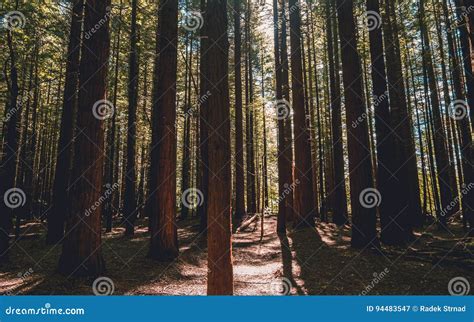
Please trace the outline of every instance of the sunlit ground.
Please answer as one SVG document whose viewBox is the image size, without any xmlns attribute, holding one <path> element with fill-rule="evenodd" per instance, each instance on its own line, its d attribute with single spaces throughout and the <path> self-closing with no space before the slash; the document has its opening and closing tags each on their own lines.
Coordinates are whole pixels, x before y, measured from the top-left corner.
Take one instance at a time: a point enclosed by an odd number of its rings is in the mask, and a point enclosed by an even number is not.
<svg viewBox="0 0 474 322">
<path fill-rule="evenodd" d="M 383 247 L 382 251 L 350 249 L 350 227 L 340 229 L 333 224 L 318 223 L 317 228 L 320 238 L 314 229 L 288 233 L 288 239 L 280 239 L 275 233 L 276 217 L 265 217 L 264 238 L 260 241 L 260 223 L 254 223 L 245 231 L 235 233 L 233 242 L 235 294 L 240 295 L 320 294 L 324 295 L 335 294 L 371 295 L 382 294 L 448 294 L 448 282 L 452 277 L 462 276 L 472 280 L 474 268 L 472 239 L 463 239 L 462 226 L 451 225 L 453 234 L 436 232 L 434 224 L 423 232 L 417 232 L 417 239 L 408 249 Z M 146 258 L 148 247 L 148 235 L 145 222 L 141 222 L 134 238 L 122 238 L 123 228 L 115 228 L 112 233 L 104 235 L 102 251 L 107 262 L 107 273 L 103 275 L 111 278 L 114 284 L 114 294 L 195 295 L 206 295 L 207 256 L 205 239 L 197 232 L 198 220 L 193 219 L 180 223 L 179 235 L 181 256 L 173 263 L 159 263 Z M 92 294 L 92 280 L 76 280 L 54 273 L 62 246 L 46 246 L 44 242 L 44 226 L 38 222 L 22 226 L 22 239 L 16 242 L 11 251 L 11 264 L 0 269 L 0 292 L 6 294 Z"/>
</svg>

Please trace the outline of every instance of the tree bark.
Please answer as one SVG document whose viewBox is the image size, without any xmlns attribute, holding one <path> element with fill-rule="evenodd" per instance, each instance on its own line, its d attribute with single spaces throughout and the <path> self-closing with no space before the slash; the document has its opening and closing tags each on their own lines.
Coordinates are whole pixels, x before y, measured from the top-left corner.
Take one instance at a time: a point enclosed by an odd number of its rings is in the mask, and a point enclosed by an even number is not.
<svg viewBox="0 0 474 322">
<path fill-rule="evenodd" d="M 209 175 L 209 146 L 208 137 L 209 133 L 208 124 L 208 99 L 202 101 L 199 108 L 199 138 L 200 142 L 199 146 L 200 158 L 199 162 L 200 182 L 200 191 L 202 194 L 202 201 L 198 211 L 200 219 L 200 231 L 203 235 L 207 233 L 207 225 L 208 219 L 207 215 L 208 205 Z M 207 24 L 205 20 L 200 32 L 201 32 L 200 59 L 200 94 L 201 98 L 210 93 L 212 97 L 208 80 L 209 63 L 208 56 L 208 48 L 209 44 L 207 32 Z M 207 4 L 207 0 L 201 0 L 201 12 L 206 12 Z"/>
<path fill-rule="evenodd" d="M 137 0 L 132 0 L 131 24 L 130 39 L 129 69 L 128 80 L 128 112 L 127 135 L 127 139 L 125 185 L 124 208 L 124 215 L 125 235 L 130 236 L 134 234 L 134 227 L 137 216 L 136 183 L 136 116 L 138 93 L 139 70 L 137 52 Z"/>
<path fill-rule="evenodd" d="M 451 186 L 449 159 L 447 152 L 446 134 L 442 123 L 439 98 L 436 75 L 435 74 L 431 52 L 431 44 L 426 25 L 425 16 L 424 0 L 420 0 L 419 4 L 420 28 L 423 45 L 424 65 L 428 78 L 428 84 L 430 92 L 430 98 L 433 117 L 435 156 L 437 171 L 437 176 L 440 192 L 440 196 L 442 209 L 446 209 L 453 199 L 453 192 Z M 437 216 L 440 227 L 446 229 L 447 220 L 453 213 L 447 210 L 447 213 L 441 212 L 437 214 Z"/>
<path fill-rule="evenodd" d="M 241 0 L 234 0 L 234 28 L 235 42 L 234 55 L 235 87 L 235 168 L 235 193 L 236 197 L 235 214 L 235 218 L 237 222 L 241 222 L 246 213 L 244 196 L 245 192 L 244 179 L 244 155 L 243 132 L 243 123 L 242 83 L 241 66 L 242 62 L 241 55 L 241 25 L 240 21 L 241 17 Z"/>
<path fill-rule="evenodd" d="M 352 215 L 352 233 L 351 246 L 358 248 L 377 246 L 376 221 L 376 209 L 364 204 L 360 200 L 367 194 L 366 189 L 373 189 L 373 175 L 367 118 L 362 117 L 367 114 L 361 75 L 362 73 L 360 58 L 357 49 L 356 31 L 353 13 L 353 0 L 337 0 L 339 33 L 341 44 L 343 79 L 346 110 L 346 124 L 348 140 L 350 184 L 350 188 Z M 359 123 L 356 127 L 351 125 Z"/>
<path fill-rule="evenodd" d="M 345 180 L 345 172 L 341 113 L 341 98 L 339 74 L 339 52 L 338 48 L 339 44 L 337 40 L 337 34 L 333 32 L 333 15 L 336 15 L 332 5 L 332 1 L 328 0 L 326 3 L 326 17 L 328 41 L 329 78 L 331 99 L 332 121 L 332 134 L 334 173 L 334 183 L 335 187 L 334 192 L 334 205 L 333 222 L 340 226 L 346 224 L 348 220 L 346 191 Z"/>
<path fill-rule="evenodd" d="M 95 207 L 96 202 L 100 201 L 102 188 L 104 152 L 104 121 L 95 117 L 91 111 L 91 107 L 98 108 L 106 96 L 106 84 L 109 54 L 109 34 L 110 0 L 86 0 L 84 12 L 84 27 L 85 34 L 82 47 L 94 50 L 83 50 L 80 65 L 80 69 L 77 120 L 77 135 L 75 141 L 75 157 L 71 180 L 72 184 L 70 195 L 74 197 L 70 202 L 62 254 L 59 263 L 59 271 L 70 276 L 97 276 L 105 270 L 105 264 L 101 252 L 101 223 L 102 207 Z M 105 20 L 100 29 L 94 29 L 99 22 Z"/>
<path fill-rule="evenodd" d="M 46 239 L 47 244 L 53 244 L 58 242 L 63 238 L 64 230 L 65 214 L 69 212 L 67 211 L 68 199 L 68 188 L 72 162 L 73 150 L 74 119 L 76 114 L 77 104 L 78 75 L 79 71 L 82 19 L 84 6 L 82 0 L 76 0 L 73 4 L 71 20 L 71 24 L 67 54 L 66 75 L 64 88 L 63 107 L 62 113 L 58 147 L 54 182 L 53 189 L 53 205 L 48 217 L 48 229 Z"/>
<path fill-rule="evenodd" d="M 295 167 L 295 182 L 299 182 L 294 191 L 295 201 L 294 205 L 295 211 L 295 220 L 294 224 L 295 228 L 314 227 L 314 218 L 318 215 L 318 211 L 315 207 L 315 202 L 314 198 L 311 156 L 311 146 L 309 130 L 306 121 L 305 103 L 303 79 L 301 43 L 301 28 L 300 5 L 299 0 L 289 0 L 290 23 L 291 63 L 292 87 L 292 97 L 294 113 L 294 121 Z"/>
<path fill-rule="evenodd" d="M 176 144 L 176 96 L 177 62 L 178 18 L 178 0 L 160 0 L 158 14 L 158 25 L 156 38 L 157 50 L 154 75 L 153 110 L 152 122 L 153 124 L 151 160 L 152 173 L 151 182 L 151 212 L 150 217 L 151 239 L 149 256 L 154 259 L 167 261 L 172 260 L 178 256 L 178 247 L 176 217 Z"/>
<path fill-rule="evenodd" d="M 231 232 L 231 167 L 229 162 L 231 155 L 229 82 L 228 81 L 228 56 L 229 44 L 227 36 L 227 0 L 208 0 L 205 18 L 209 40 L 208 57 L 209 61 L 213 62 L 213 67 L 208 71 L 209 82 L 216 93 L 210 96 L 208 103 L 209 139 L 209 167 L 210 171 L 209 182 L 208 230 L 208 270 L 207 291 L 208 295 L 233 295 L 233 278 Z"/>
<path fill-rule="evenodd" d="M 393 222 L 401 227 L 405 233 L 403 238 L 406 240 L 412 237 L 412 227 L 420 225 L 423 221 L 421 207 L 417 165 L 415 146 L 412 130 L 412 123 L 411 115 L 408 109 L 400 53 L 398 29 L 395 12 L 391 1 L 385 0 L 384 4 L 385 14 L 383 17 L 384 39 L 388 84 L 392 84 L 389 88 L 389 93 L 391 112 L 391 126 L 395 132 L 393 136 L 394 140 L 394 168 L 398 170 L 396 174 L 400 180 L 401 188 L 398 194 L 398 207 L 397 211 L 398 215 Z"/>
</svg>

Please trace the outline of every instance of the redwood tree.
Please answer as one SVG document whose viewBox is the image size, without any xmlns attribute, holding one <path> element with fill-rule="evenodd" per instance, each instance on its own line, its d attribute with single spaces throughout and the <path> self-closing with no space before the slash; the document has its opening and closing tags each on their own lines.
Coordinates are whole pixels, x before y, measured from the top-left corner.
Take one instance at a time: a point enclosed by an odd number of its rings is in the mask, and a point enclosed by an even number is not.
<svg viewBox="0 0 474 322">
<path fill-rule="evenodd" d="M 392 84 L 389 88 L 391 126 L 394 130 L 393 158 L 394 166 L 397 172 L 401 187 L 398 191 L 397 216 L 392 220 L 394 224 L 398 225 L 404 231 L 402 238 L 406 241 L 412 237 L 412 227 L 421 225 L 423 221 L 421 206 L 419 182 L 418 177 L 417 161 L 412 124 L 412 118 L 408 107 L 401 62 L 398 25 L 393 2 L 389 0 L 384 0 L 384 11 L 383 20 L 384 42 L 386 58 L 386 67 L 388 84 Z"/>
<path fill-rule="evenodd" d="M 315 195 L 313 192 L 311 148 L 310 135 L 306 120 L 304 87 L 303 84 L 303 76 L 301 46 L 301 28 L 300 5 L 299 0 L 289 0 L 290 26 L 291 61 L 292 91 L 292 103 L 294 111 L 294 126 L 295 164 L 295 182 L 298 182 L 295 188 L 294 196 L 295 220 L 294 224 L 296 228 L 309 227 L 314 227 L 314 218 L 318 212 L 315 206 Z"/>
<path fill-rule="evenodd" d="M 176 153 L 177 149 L 176 124 L 176 95 L 177 61 L 178 21 L 178 0 L 160 0 L 158 11 L 158 24 L 156 38 L 156 51 L 154 77 L 152 128 L 150 199 L 151 206 L 150 223 L 151 241 L 149 255 L 152 259 L 163 260 L 172 260 L 178 256 L 178 247 L 176 217 L 176 164 L 177 160 Z"/>
<path fill-rule="evenodd" d="M 326 3 L 326 15 L 328 44 L 329 76 L 329 81 L 331 100 L 330 104 L 332 112 L 332 134 L 334 173 L 335 188 L 334 189 L 334 197 L 336 200 L 334 203 L 334 210 L 333 221 L 338 225 L 343 225 L 347 223 L 348 217 L 345 178 L 345 173 L 342 130 L 341 97 L 339 69 L 339 46 L 337 34 L 333 31 L 338 29 L 333 24 L 333 17 L 336 13 L 333 10 L 332 2 L 329 0 Z"/>
<path fill-rule="evenodd" d="M 453 193 L 451 185 L 451 176 L 449 159 L 447 149 L 446 135 L 441 116 L 441 111 L 436 77 L 431 49 L 431 40 L 428 32 L 425 14 L 425 0 L 420 0 L 419 5 L 419 12 L 420 28 L 423 46 L 422 47 L 424 59 L 424 68 L 428 77 L 428 82 L 430 93 L 430 99 L 432 110 L 432 114 L 434 130 L 434 135 L 435 156 L 437 171 L 437 176 L 440 192 L 441 205 L 443 209 L 446 209 L 453 199 Z M 445 215 L 438 212 L 438 219 L 441 227 L 446 228 L 447 219 L 453 212 L 449 212 Z"/>
<path fill-rule="evenodd" d="M 365 205 L 359 200 L 365 189 L 373 189 L 373 175 L 371 159 L 368 126 L 367 118 L 363 118 L 367 111 L 361 75 L 362 71 L 360 59 L 357 49 L 356 28 L 353 13 L 353 0 L 337 0 L 337 5 L 339 32 L 341 44 L 342 67 L 346 113 L 346 123 L 348 142 L 350 185 L 352 216 L 352 236 L 351 243 L 353 247 L 360 248 L 370 246 L 377 246 L 376 221 L 376 209 Z M 358 126 L 352 126 L 355 122 Z M 363 120 L 359 121 L 362 115 Z"/>
<path fill-rule="evenodd" d="M 59 263 L 59 271 L 64 274 L 76 276 L 96 276 L 104 271 L 105 265 L 101 252 L 101 231 L 102 207 L 93 206 L 101 197 L 103 173 L 104 149 L 104 121 L 96 117 L 106 96 L 106 84 L 109 54 L 109 34 L 110 0 L 86 0 L 85 5 L 83 30 L 90 33 L 83 39 L 83 48 L 89 48 L 83 51 L 80 64 L 80 69 L 77 120 L 76 119 L 75 157 L 71 180 L 71 193 L 75 200 L 70 202 L 62 253 Z M 95 28 L 100 22 L 101 28 Z"/>
<path fill-rule="evenodd" d="M 48 227 L 46 241 L 50 245 L 58 242 L 62 239 L 64 232 L 65 213 L 67 213 L 68 201 L 68 189 L 73 153 L 73 139 L 74 119 L 76 110 L 77 96 L 78 77 L 80 61 L 80 52 L 82 19 L 84 4 L 82 0 L 76 0 L 73 4 L 71 19 L 71 24 L 67 54 L 66 71 L 64 89 L 63 106 L 61 118 L 61 122 L 57 152 L 57 156 L 53 189 L 53 203 L 51 211 L 48 217 Z"/>
<path fill-rule="evenodd" d="M 229 44 L 227 34 L 227 0 L 208 0 L 205 17 L 209 45 L 207 54 L 209 61 L 214 63 L 208 72 L 208 80 L 213 89 L 213 95 L 209 97 L 208 104 L 209 147 L 209 172 L 208 237 L 208 270 L 207 291 L 208 295 L 231 295 L 233 291 L 233 277 L 231 235 L 231 166 L 229 161 L 231 156 L 230 117 L 230 106 L 228 72 Z"/>
<path fill-rule="evenodd" d="M 128 112 L 127 139 L 125 185 L 124 208 L 124 213 L 125 235 L 134 235 L 134 225 L 137 214 L 136 185 L 136 115 L 138 95 L 138 76 L 137 39 L 137 0 L 132 0 L 131 5 L 132 7 L 131 18 L 130 44 L 128 86 Z"/>
<path fill-rule="evenodd" d="M 396 173 L 393 149 L 395 143 L 392 136 L 393 130 L 391 127 L 389 99 L 388 94 L 388 87 L 386 75 L 382 30 L 380 26 L 377 28 L 371 28 L 369 33 L 371 62 L 371 71 L 375 112 L 375 123 L 377 143 L 377 160 L 378 164 L 376 174 L 377 188 L 381 196 L 381 201 L 379 209 L 380 213 L 381 229 L 381 241 L 388 244 L 404 244 L 403 231 L 399 225 L 394 222 L 398 214 L 399 209 L 397 205 L 400 201 L 397 193 L 402 187 Z M 368 0 L 366 4 L 368 12 L 373 12 L 380 17 L 380 9 L 379 0 Z"/>
<path fill-rule="evenodd" d="M 242 95 L 242 84 L 241 65 L 242 61 L 241 56 L 241 25 L 240 21 L 241 17 L 241 0 L 234 0 L 234 35 L 235 39 L 234 58 L 235 84 L 235 165 L 235 193 L 236 197 L 235 206 L 235 217 L 237 221 L 241 221 L 245 214 L 245 207 L 244 192 L 245 194 L 244 177 L 243 128 Z"/>
</svg>

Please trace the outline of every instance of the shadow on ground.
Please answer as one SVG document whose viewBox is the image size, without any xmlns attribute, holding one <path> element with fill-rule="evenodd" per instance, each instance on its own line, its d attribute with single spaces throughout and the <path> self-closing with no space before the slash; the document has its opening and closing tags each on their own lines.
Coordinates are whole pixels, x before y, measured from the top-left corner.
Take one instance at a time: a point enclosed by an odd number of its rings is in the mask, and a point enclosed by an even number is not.
<svg viewBox="0 0 474 322">
<path fill-rule="evenodd" d="M 276 217 L 265 217 L 263 238 L 260 242 L 260 225 L 251 226 L 246 231 L 234 233 L 233 240 L 234 274 L 235 295 L 273 295 L 290 294 L 294 295 L 403 294 L 449 294 L 447 286 L 450 279 L 460 275 L 472 281 L 472 258 L 473 244 L 472 239 L 464 239 L 461 227 L 454 226 L 451 234 L 440 234 L 429 228 L 417 235 L 417 241 L 407 249 L 385 247 L 380 251 L 358 250 L 350 248 L 350 227 L 342 229 L 328 223 L 319 223 L 316 229 L 307 229 L 288 233 L 288 237 L 279 237 L 276 233 Z M 148 235 L 145 222 L 141 222 L 136 234 L 131 238 L 123 238 L 123 228 L 117 228 L 103 236 L 102 252 L 106 261 L 107 271 L 104 275 L 113 281 L 115 294 L 194 295 L 206 295 L 207 258 L 205 237 L 199 234 L 197 218 L 179 222 L 180 257 L 171 263 L 161 263 L 146 258 L 148 247 Z M 92 295 L 92 279 L 75 279 L 57 274 L 55 270 L 62 246 L 46 246 L 44 242 L 44 225 L 39 222 L 30 222 L 21 228 L 23 238 L 13 243 L 11 251 L 11 263 L 0 268 L 0 294 L 37 294 L 48 295 L 77 294 Z"/>
</svg>

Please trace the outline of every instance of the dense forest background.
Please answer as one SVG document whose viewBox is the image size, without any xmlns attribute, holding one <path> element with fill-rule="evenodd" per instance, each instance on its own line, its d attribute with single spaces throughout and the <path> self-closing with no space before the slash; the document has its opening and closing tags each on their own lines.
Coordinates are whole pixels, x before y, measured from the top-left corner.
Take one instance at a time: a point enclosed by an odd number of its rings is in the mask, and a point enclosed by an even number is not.
<svg viewBox="0 0 474 322">
<path fill-rule="evenodd" d="M 474 95 L 474 5 L 468 0 L 79 0 L 40 1 L 2 0 L 0 7 L 0 143 L 0 294 L 159 294 L 163 295 L 346 294 L 469 294 L 473 268 L 474 189 L 472 140 Z"/>
</svg>

